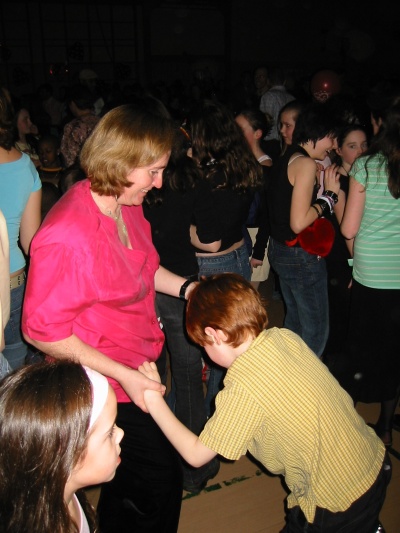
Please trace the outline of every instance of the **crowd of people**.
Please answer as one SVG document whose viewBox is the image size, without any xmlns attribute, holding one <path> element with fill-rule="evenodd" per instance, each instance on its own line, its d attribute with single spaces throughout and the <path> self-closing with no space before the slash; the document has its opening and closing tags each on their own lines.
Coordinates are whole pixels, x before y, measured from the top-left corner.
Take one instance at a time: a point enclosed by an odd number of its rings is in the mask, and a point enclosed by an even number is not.
<svg viewBox="0 0 400 533">
<path fill-rule="evenodd" d="M 178 528 L 183 490 L 198 494 L 219 471 L 219 456 L 233 460 L 250 451 L 270 472 L 284 476 L 289 492 L 285 533 L 294 533 L 308 527 L 322 530 L 376 533 L 392 466 L 386 450 L 392 445 L 392 430 L 400 395 L 400 364 L 396 334 L 400 325 L 400 87 L 387 81 L 372 86 L 361 103 L 352 94 L 297 94 L 288 88 L 283 69 L 260 66 L 254 70 L 253 91 L 234 101 L 219 99 L 215 92 L 200 94 L 179 108 L 150 91 L 103 99 L 92 71 L 85 71 L 61 103 L 48 83 L 37 89 L 42 112 L 13 96 L 6 88 L 0 88 L 0 302 L 1 306 L 0 423 L 0 531 L 176 532 Z M 283 328 L 270 328 L 259 285 L 273 275 L 285 308 Z M 380 403 L 380 415 L 372 428 L 356 413 L 357 402 Z M 91 509 L 80 489 L 102 483 L 97 511 Z"/>
</svg>

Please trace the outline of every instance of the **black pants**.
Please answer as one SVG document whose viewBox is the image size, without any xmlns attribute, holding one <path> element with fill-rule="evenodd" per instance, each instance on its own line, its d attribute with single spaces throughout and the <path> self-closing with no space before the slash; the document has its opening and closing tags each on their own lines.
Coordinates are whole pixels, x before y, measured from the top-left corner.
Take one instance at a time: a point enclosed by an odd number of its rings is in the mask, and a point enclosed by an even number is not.
<svg viewBox="0 0 400 533">
<path fill-rule="evenodd" d="M 98 511 L 101 533 L 175 533 L 178 528 L 182 495 L 182 469 L 178 454 L 149 415 L 145 413 L 133 403 L 118 403 L 117 424 L 125 433 L 121 445 L 121 462 L 112 481 L 103 485 L 98 507 Z"/>
<path fill-rule="evenodd" d="M 349 507 L 346 511 L 334 513 L 318 507 L 312 524 L 308 523 L 301 509 L 297 506 L 288 510 L 286 527 L 280 533 L 376 533 L 379 523 L 379 514 L 384 502 L 386 494 L 386 490 L 391 478 L 392 471 L 390 458 L 386 452 L 381 470 L 376 480 L 369 490 Z"/>
</svg>

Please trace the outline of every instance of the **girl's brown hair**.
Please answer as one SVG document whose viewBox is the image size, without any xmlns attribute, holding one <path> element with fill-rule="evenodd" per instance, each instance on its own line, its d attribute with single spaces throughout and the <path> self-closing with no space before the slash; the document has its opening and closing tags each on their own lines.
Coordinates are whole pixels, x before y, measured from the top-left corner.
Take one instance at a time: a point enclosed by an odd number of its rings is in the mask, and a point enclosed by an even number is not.
<svg viewBox="0 0 400 533">
<path fill-rule="evenodd" d="M 0 385 L 0 531 L 11 533 L 25 531 L 47 533 L 78 533 L 78 527 L 72 520 L 64 499 L 64 488 L 73 469 L 83 457 L 86 449 L 92 404 L 91 384 L 82 366 L 76 363 L 63 360 L 62 361 L 38 363 L 24 367 L 4 378 Z"/>
<path fill-rule="evenodd" d="M 224 273 L 203 278 L 190 294 L 186 314 L 186 326 L 188 333 L 192 340 L 201 346 L 211 343 L 210 337 L 206 335 L 205 330 L 207 326 L 221 330 L 226 334 L 228 343 L 235 348 L 247 340 L 250 335 L 257 337 L 268 324 L 268 320 L 265 306 L 258 292 L 241 275 L 230 273 Z"/>
</svg>

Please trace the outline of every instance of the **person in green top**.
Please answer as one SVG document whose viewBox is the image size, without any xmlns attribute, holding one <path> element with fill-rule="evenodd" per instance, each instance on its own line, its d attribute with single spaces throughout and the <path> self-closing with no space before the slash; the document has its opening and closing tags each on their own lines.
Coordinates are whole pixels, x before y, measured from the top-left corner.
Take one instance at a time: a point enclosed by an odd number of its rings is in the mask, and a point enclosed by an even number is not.
<svg viewBox="0 0 400 533">
<path fill-rule="evenodd" d="M 400 325 L 400 93 L 385 113 L 367 151 L 355 161 L 350 170 L 349 192 L 340 230 L 346 239 L 354 239 L 353 254 L 353 275 L 348 342 L 345 350 L 347 360 L 351 362 L 352 376 L 347 382 L 347 388 L 355 402 L 379 402 L 381 406 L 380 415 L 374 427 L 386 446 L 391 446 L 393 418 L 399 399 L 400 387 L 400 363 L 398 337 Z"/>
</svg>

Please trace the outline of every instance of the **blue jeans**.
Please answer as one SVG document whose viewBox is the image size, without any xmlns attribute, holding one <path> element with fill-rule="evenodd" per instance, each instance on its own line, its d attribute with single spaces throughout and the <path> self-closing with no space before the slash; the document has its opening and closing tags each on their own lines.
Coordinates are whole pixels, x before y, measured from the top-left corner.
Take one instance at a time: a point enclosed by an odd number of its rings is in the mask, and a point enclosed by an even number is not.
<svg viewBox="0 0 400 533">
<path fill-rule="evenodd" d="M 4 356 L 13 370 L 17 369 L 24 365 L 28 350 L 28 346 L 23 339 L 21 329 L 22 308 L 25 289 L 25 281 L 23 284 L 11 290 L 10 311 L 10 318 L 4 330 L 5 340 L 6 345 L 3 351 Z"/>
<path fill-rule="evenodd" d="M 185 325 L 185 302 L 177 298 L 160 293 L 156 293 L 156 305 L 166 338 L 166 342 L 170 358 L 172 383 L 167 402 L 171 409 L 179 420 L 195 434 L 199 435 L 207 421 L 204 399 L 204 391 L 202 379 L 202 357 L 203 353 L 200 347 L 191 342 L 187 335 Z M 196 469 L 183 461 L 183 468 L 184 488 L 189 491 L 199 486 L 206 480 L 211 477 L 216 464 L 214 460 Z"/>
<path fill-rule="evenodd" d="M 166 338 L 167 345 L 170 356 L 171 372 L 174 384 L 174 401 L 172 407 L 177 417 L 184 425 L 197 434 L 202 430 L 206 421 L 206 416 L 204 406 L 204 394 L 202 378 L 202 350 L 190 341 L 187 335 L 185 325 L 185 302 L 175 297 L 157 293 L 156 298 L 157 305 Z"/>
<path fill-rule="evenodd" d="M 286 309 L 284 327 L 298 334 L 310 348 L 320 357 L 324 350 L 329 335 L 329 313 L 326 266 L 323 258 L 310 254 L 299 247 L 289 247 L 270 238 L 268 256 L 271 266 L 279 277 L 280 286 Z"/>
<path fill-rule="evenodd" d="M 3 353 L 0 352 L 0 380 L 11 372 L 11 368 L 7 360 L 4 356 Z"/>
<path fill-rule="evenodd" d="M 242 275 L 247 281 L 251 281 L 251 272 L 249 256 L 246 244 L 235 250 L 224 255 L 211 257 L 197 257 L 199 268 L 199 276 L 209 276 L 221 273 L 236 273 Z M 226 370 L 210 362 L 210 371 L 205 401 L 207 417 L 211 416 L 214 409 L 214 403 L 215 397 L 222 388 L 222 383 Z"/>
</svg>

